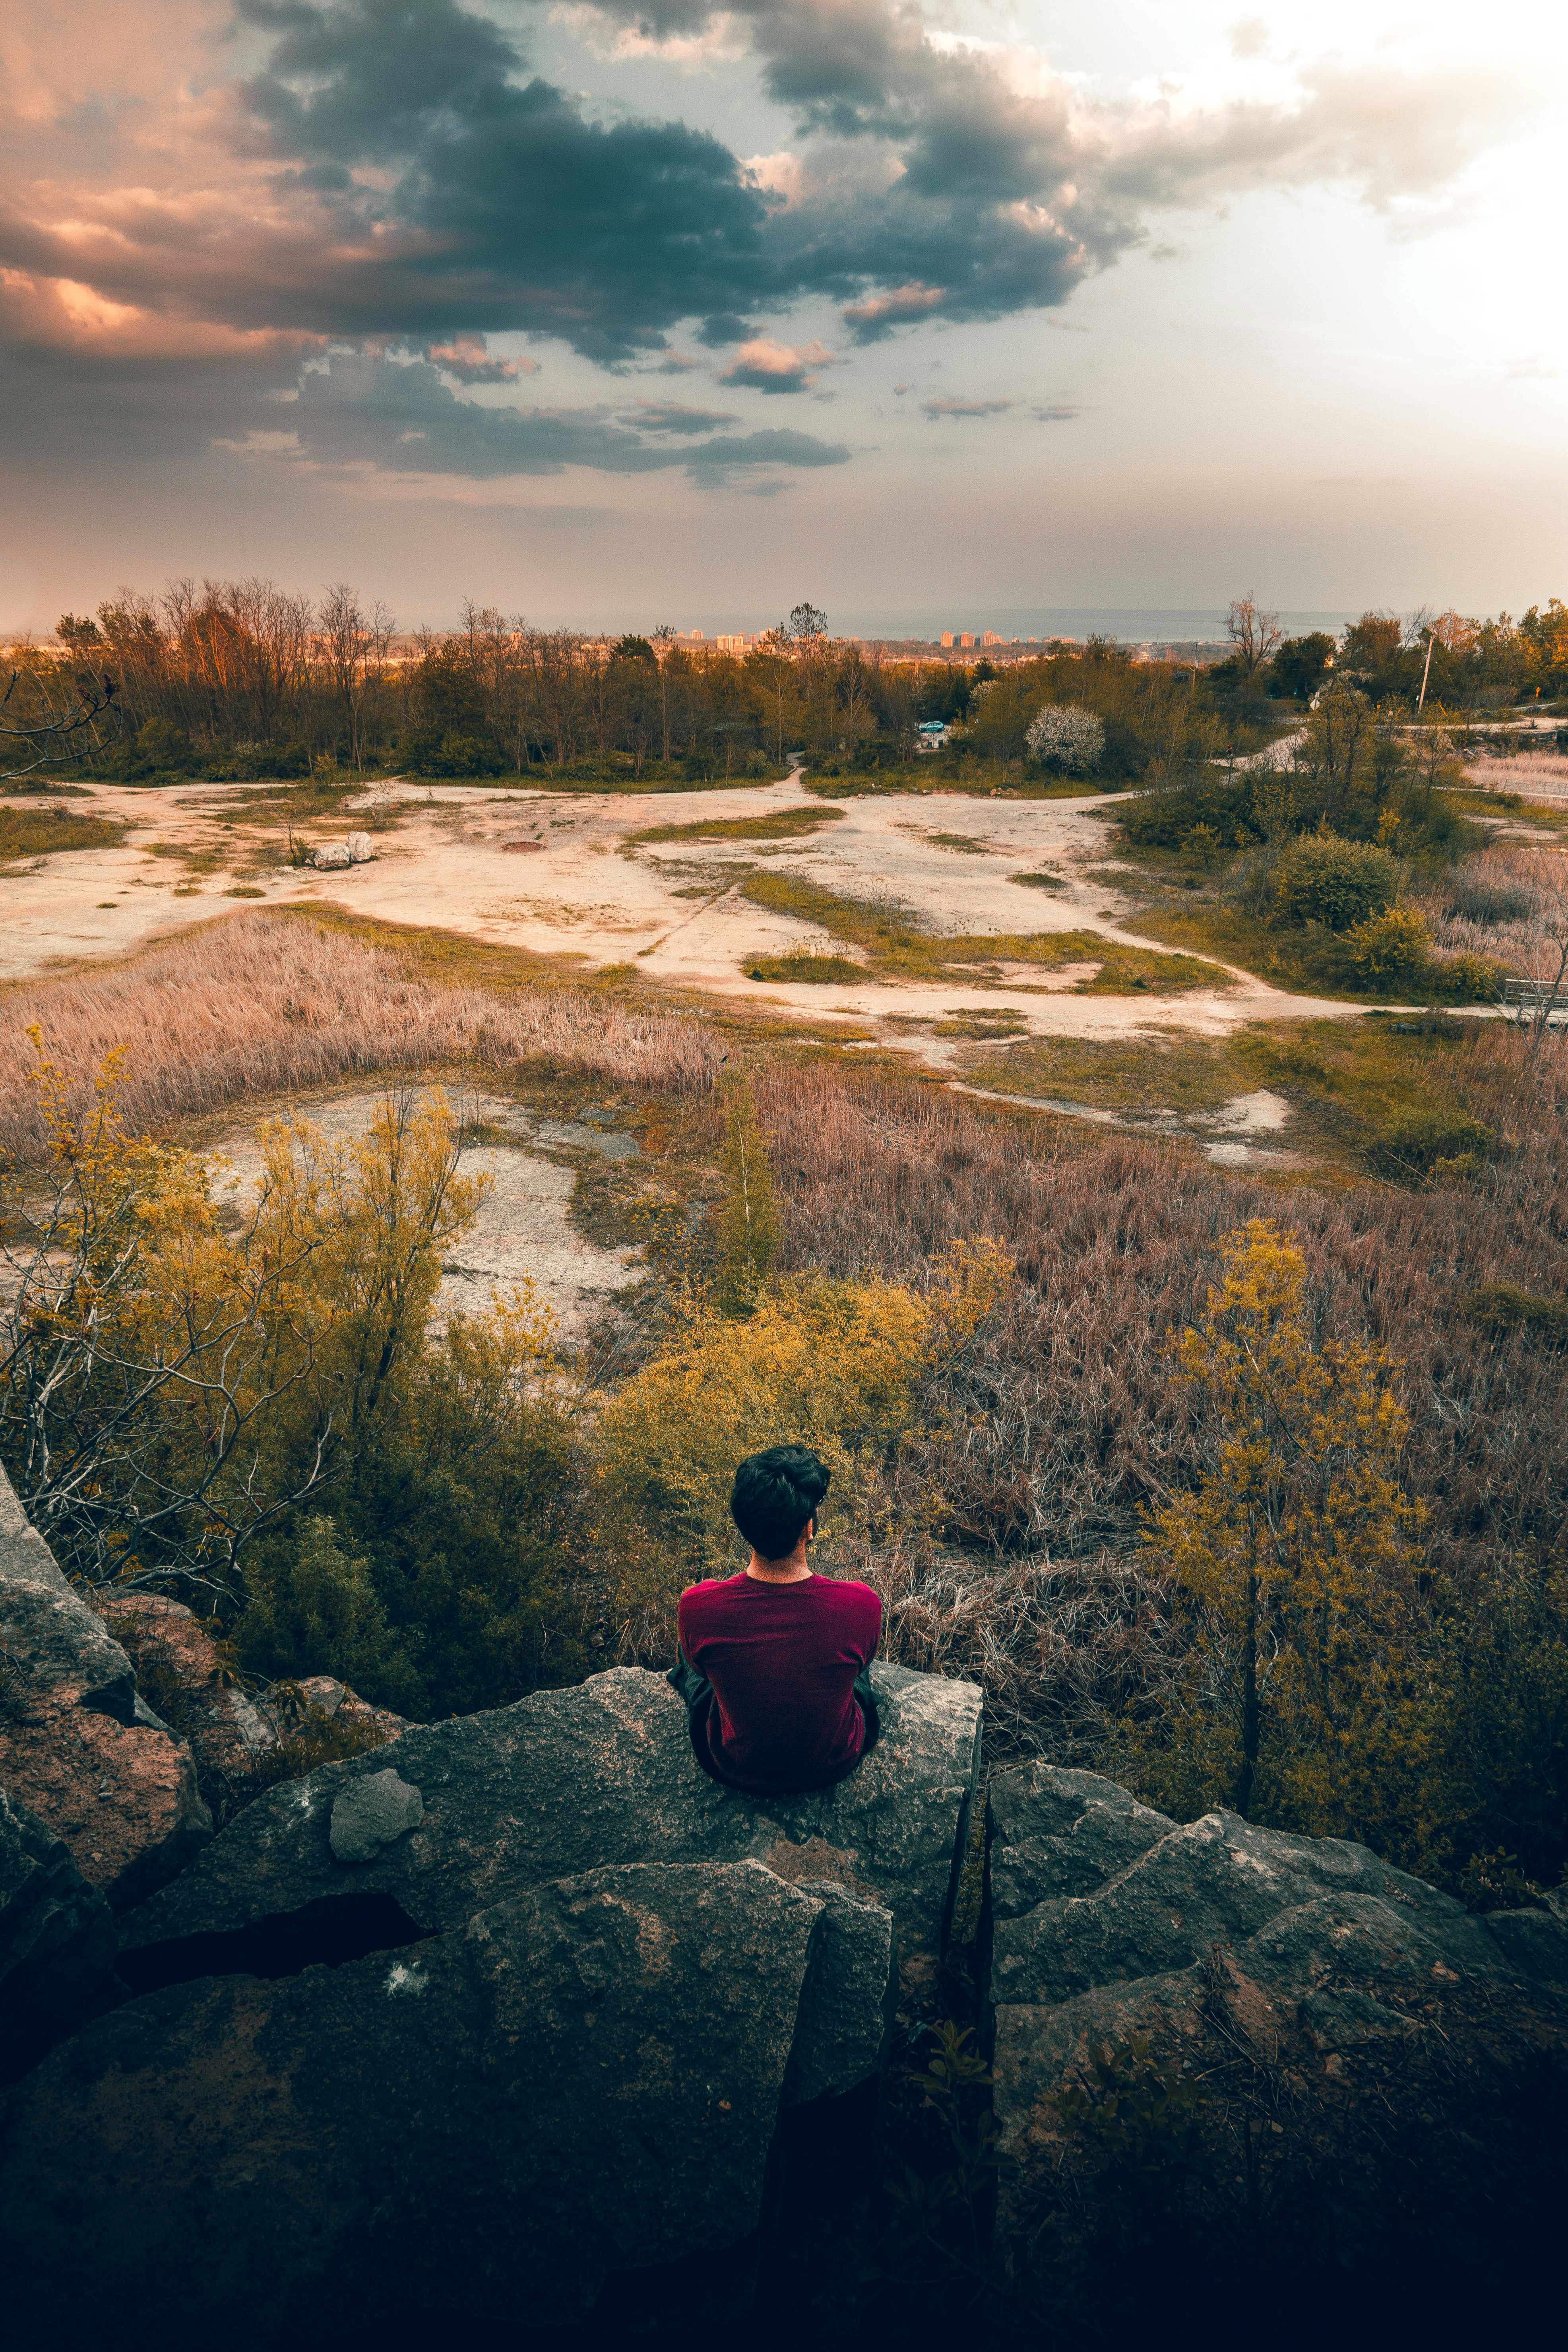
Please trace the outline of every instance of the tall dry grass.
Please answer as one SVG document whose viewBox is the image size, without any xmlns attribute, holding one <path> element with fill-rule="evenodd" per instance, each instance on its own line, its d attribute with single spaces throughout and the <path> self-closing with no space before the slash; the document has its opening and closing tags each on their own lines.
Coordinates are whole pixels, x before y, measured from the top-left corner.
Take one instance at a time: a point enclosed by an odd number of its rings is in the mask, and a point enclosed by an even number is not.
<svg viewBox="0 0 1568 2352">
<path fill-rule="evenodd" d="M 1009 1295 L 932 1382 L 909 1475 L 938 1484 L 948 1501 L 941 1539 L 968 1559 L 972 1584 L 984 1564 L 1135 1557 L 1145 1516 L 1198 1476 L 1210 1439 L 1193 1392 L 1173 1378 L 1170 1337 L 1203 1307 L 1223 1235 L 1253 1215 L 1279 1218 L 1305 1253 L 1312 1315 L 1321 1335 L 1371 1338 L 1400 1360 L 1411 1424 L 1405 1475 L 1428 1508 L 1432 1568 L 1463 1580 L 1504 1571 L 1510 1558 L 1568 1561 L 1568 1415 L 1563 1412 L 1563 1357 L 1523 1328 L 1501 1336 L 1468 1311 L 1476 1292 L 1498 1284 L 1556 1300 L 1568 1299 L 1568 1045 L 1551 1041 L 1532 1061 L 1516 1031 L 1490 1023 L 1445 1057 L 1433 1080 L 1493 1129 L 1499 1147 L 1470 1181 L 1415 1193 L 1373 1187 L 1280 1193 L 1144 1142 L 1021 1133 L 947 1096 L 846 1075 L 775 1071 L 756 1087 L 784 1216 L 783 1264 L 837 1276 L 873 1272 L 919 1281 L 931 1255 L 954 1238 L 986 1234 L 1009 1253 L 1018 1272 Z M 990 1589 L 994 1607 L 1016 1606 L 1005 1577 Z"/>
<path fill-rule="evenodd" d="M 353 1075 L 426 1067 L 462 1060 L 497 1071 L 536 1056 L 590 1073 L 615 1085 L 688 1095 L 710 1090 L 717 1074 L 721 1049 L 699 1022 L 632 1011 L 573 992 L 495 995 L 477 988 L 436 986 L 412 977 L 395 951 L 340 936 L 305 921 L 252 914 L 206 927 L 122 965 L 18 986 L 5 993 L 0 1022 L 0 1150 L 26 1161 L 43 1152 L 45 1136 L 29 1076 L 36 1059 L 27 1027 L 38 1024 L 45 1055 L 67 1075 L 73 1102 L 85 1109 L 106 1054 L 123 1048 L 121 1109 L 133 1131 L 149 1131 L 249 1098 L 316 1087 Z"/>
<path fill-rule="evenodd" d="M 1523 971 L 1537 942 L 1542 903 L 1537 850 L 1500 844 L 1464 859 L 1451 874 L 1419 884 L 1409 893 L 1411 902 L 1425 916 L 1435 948 L 1441 953 L 1473 952 L 1499 960 L 1511 971 Z"/>
<path fill-rule="evenodd" d="M 1531 751 L 1502 758 L 1479 752 L 1465 761 L 1465 777 L 1472 788 L 1489 793 L 1516 793 L 1527 799 L 1558 800 L 1568 797 L 1568 756 Z"/>
</svg>

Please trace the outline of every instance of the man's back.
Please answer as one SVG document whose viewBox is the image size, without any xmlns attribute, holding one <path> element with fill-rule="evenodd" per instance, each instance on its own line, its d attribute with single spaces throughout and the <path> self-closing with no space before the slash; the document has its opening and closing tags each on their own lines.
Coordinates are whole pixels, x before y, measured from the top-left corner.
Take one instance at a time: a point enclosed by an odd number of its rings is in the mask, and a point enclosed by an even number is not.
<svg viewBox="0 0 1568 2352">
<path fill-rule="evenodd" d="M 712 1684 L 716 1704 L 710 1711 L 705 1734 L 714 1776 L 751 1793 L 767 1794 L 826 1786 L 849 1773 L 860 1755 L 863 1726 L 853 1693 L 854 1679 L 874 1658 L 880 1631 L 881 1602 L 870 1586 L 811 1575 L 788 1582 L 766 1581 L 745 1573 L 693 1586 L 681 1596 L 677 1621 L 684 1656 Z"/>
</svg>

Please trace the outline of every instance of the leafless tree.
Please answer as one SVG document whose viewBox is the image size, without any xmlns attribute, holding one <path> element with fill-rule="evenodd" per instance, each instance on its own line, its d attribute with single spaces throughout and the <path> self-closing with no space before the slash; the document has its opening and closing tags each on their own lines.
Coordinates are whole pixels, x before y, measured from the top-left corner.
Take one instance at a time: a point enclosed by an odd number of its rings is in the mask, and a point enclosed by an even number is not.
<svg viewBox="0 0 1568 2352">
<path fill-rule="evenodd" d="M 47 680 L 36 668 L 16 668 L 0 701 L 0 758 L 19 763 L 0 769 L 0 781 L 13 782 L 49 766 L 77 763 L 103 747 L 106 740 L 121 731 L 123 722 L 116 682 L 104 672 L 96 678 L 86 670 L 73 677 L 71 696 L 56 681 Z"/>
<path fill-rule="evenodd" d="M 1247 675 L 1252 676 L 1267 662 L 1281 641 L 1282 632 L 1278 614 L 1258 610 L 1254 592 L 1249 590 L 1245 597 L 1230 602 L 1226 628 Z"/>
<path fill-rule="evenodd" d="M 367 616 L 354 590 L 344 582 L 327 588 L 317 619 L 316 639 L 348 732 L 352 762 L 357 771 L 363 765 L 366 694 L 383 670 L 395 624 L 392 614 L 378 601 Z"/>
<path fill-rule="evenodd" d="M 659 667 L 662 733 L 662 758 L 667 763 L 670 756 L 670 684 L 668 671 L 667 657 L 675 642 L 677 632 L 673 625 L 665 622 L 652 631 L 650 638 Z"/>
</svg>

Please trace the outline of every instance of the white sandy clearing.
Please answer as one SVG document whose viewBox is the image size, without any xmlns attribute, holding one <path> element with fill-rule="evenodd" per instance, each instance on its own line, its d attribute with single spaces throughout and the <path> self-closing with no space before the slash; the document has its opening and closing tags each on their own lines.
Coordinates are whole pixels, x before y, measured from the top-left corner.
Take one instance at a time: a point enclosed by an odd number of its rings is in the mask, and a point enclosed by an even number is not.
<svg viewBox="0 0 1568 2352">
<path fill-rule="evenodd" d="M 464 1176 L 488 1176 L 492 1186 L 473 1227 L 452 1246 L 434 1307 L 437 1328 L 454 1310 L 473 1313 L 488 1307 L 494 1291 L 531 1281 L 537 1297 L 556 1318 L 558 1340 L 568 1349 L 581 1343 L 588 1324 L 641 1276 L 641 1253 L 601 1249 L 574 1231 L 567 1213 L 575 1176 L 572 1166 L 541 1155 L 541 1150 L 591 1151 L 615 1160 L 637 1156 L 635 1139 L 574 1121 L 541 1121 L 510 1099 L 466 1092 L 449 1097 L 466 1125 L 479 1125 L 518 1137 L 518 1144 L 466 1144 L 459 1163 Z M 312 1124 L 332 1144 L 351 1143 L 364 1138 L 385 1097 L 382 1092 L 356 1091 L 328 1096 L 300 1107 L 294 1118 Z M 242 1208 L 261 1174 L 261 1156 L 254 1123 L 223 1133 L 205 1150 L 228 1163 L 216 1173 L 215 1193 Z"/>
<path fill-rule="evenodd" d="M 779 843 L 735 841 L 633 844 L 627 836 L 653 826 L 765 814 L 803 803 L 799 771 L 773 785 L 650 795 L 562 794 L 500 785 L 376 784 L 365 800 L 402 811 L 397 830 L 377 835 L 375 861 L 345 873 L 278 869 L 258 887 L 267 904 L 338 906 L 388 923 L 440 927 L 489 944 L 569 957 L 587 970 L 629 961 L 650 980 L 866 1028 L 888 1017 L 940 1021 L 968 982 L 871 982 L 832 987 L 750 981 L 747 962 L 795 949 L 845 952 L 811 924 L 754 906 L 740 893 L 747 866 L 793 873 L 848 898 L 893 898 L 942 934 L 1094 930 L 1110 940 L 1161 951 L 1127 921 L 1127 901 L 1089 869 L 1108 856 L 1119 796 L 1017 802 L 938 792 L 852 800 L 816 834 Z M 51 853 L 6 880 L 0 978 L 28 976 L 66 961 L 119 957 L 148 940 L 235 909 L 227 891 L 251 845 L 221 822 L 244 788 L 192 786 L 156 793 L 101 785 L 75 808 L 132 824 L 121 848 Z M 988 1004 L 1016 1014 L 1028 1034 L 1093 1037 L 1137 1032 L 1152 1022 L 1216 1037 L 1259 1018 L 1359 1018 L 1358 1007 L 1289 994 L 1228 967 L 1215 986 L 1171 997 L 1074 995 L 1088 965 L 1051 972 L 1019 965 L 985 985 Z M 153 841 L 231 858 L 234 866 L 189 883 L 178 860 L 148 855 Z M 942 1067 L 948 1058 L 939 1041 L 886 1033 L 885 1041 Z M 1059 890 L 1024 887 L 1007 878 L 1019 871 L 1059 876 Z M 970 851 L 942 844 L 943 831 L 979 845 Z M 331 827 L 310 825 L 311 840 L 342 837 Z"/>
<path fill-rule="evenodd" d="M 1182 1113 L 1172 1109 L 1121 1110 L 1087 1106 L 1067 1099 L 1004 1092 L 953 1080 L 949 1090 L 1026 1108 L 1039 1108 L 1123 1132 L 1170 1139 L 1196 1136 L 1211 1163 L 1225 1166 L 1271 1165 L 1278 1168 L 1305 1165 L 1300 1154 L 1269 1149 L 1243 1139 L 1280 1130 L 1290 1115 L 1288 1100 L 1266 1088 L 1234 1097 L 1212 1111 Z"/>
</svg>

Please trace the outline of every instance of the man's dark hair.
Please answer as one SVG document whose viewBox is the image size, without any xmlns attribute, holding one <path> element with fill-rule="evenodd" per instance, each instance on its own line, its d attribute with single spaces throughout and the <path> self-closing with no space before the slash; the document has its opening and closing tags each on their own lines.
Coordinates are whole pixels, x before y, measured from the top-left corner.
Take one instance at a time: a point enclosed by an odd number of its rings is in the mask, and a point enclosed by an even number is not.
<svg viewBox="0 0 1568 2352">
<path fill-rule="evenodd" d="M 743 1459 L 737 1467 L 731 1500 L 731 1516 L 742 1535 L 763 1559 L 784 1559 L 793 1549 L 807 1520 L 815 1517 L 830 1484 L 831 1472 L 810 1449 L 795 1443 L 770 1447 Z"/>
</svg>

